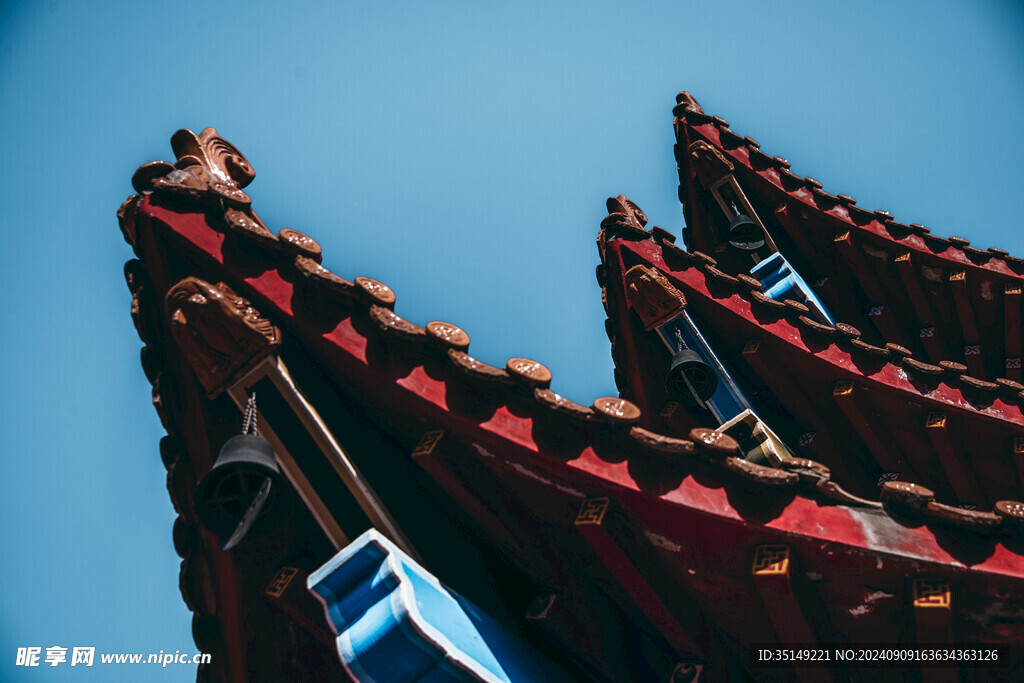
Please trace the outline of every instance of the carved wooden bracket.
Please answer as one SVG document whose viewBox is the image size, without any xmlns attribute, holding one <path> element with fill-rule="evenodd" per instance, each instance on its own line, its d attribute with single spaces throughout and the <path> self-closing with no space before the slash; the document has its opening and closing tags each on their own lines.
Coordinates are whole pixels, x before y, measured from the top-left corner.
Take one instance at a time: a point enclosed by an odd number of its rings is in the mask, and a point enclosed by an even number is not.
<svg viewBox="0 0 1024 683">
<path fill-rule="evenodd" d="M 689 158 L 701 184 L 708 189 L 712 184 L 726 174 L 733 172 L 734 166 L 720 151 L 704 141 L 698 140 L 689 146 Z"/>
<path fill-rule="evenodd" d="M 625 275 L 627 296 L 647 330 L 651 330 L 663 322 L 677 314 L 685 308 L 686 302 L 683 294 L 668 281 L 666 277 L 656 270 L 642 265 L 638 265 L 629 269 Z"/>
<path fill-rule="evenodd" d="M 280 330 L 251 306 L 249 301 L 239 296 L 224 283 L 212 285 L 195 277 L 188 277 L 175 284 L 166 295 L 165 306 L 172 335 L 210 398 L 216 397 L 280 346 Z"/>
</svg>

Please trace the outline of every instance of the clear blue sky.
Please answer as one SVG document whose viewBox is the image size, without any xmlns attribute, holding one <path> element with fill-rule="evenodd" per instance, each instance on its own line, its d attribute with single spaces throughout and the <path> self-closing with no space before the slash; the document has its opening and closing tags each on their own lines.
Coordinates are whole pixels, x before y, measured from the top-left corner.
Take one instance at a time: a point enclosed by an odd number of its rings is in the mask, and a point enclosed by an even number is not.
<svg viewBox="0 0 1024 683">
<path fill-rule="evenodd" d="M 7 2 L 0 4 L 0 121 L 7 139 L 0 171 L 2 334 L 0 338 L 0 453 L 5 461 L 0 479 L 0 681 L 195 680 L 192 668 L 14 669 L 17 646 L 94 645 L 101 651 L 193 650 L 189 615 L 180 597 L 170 529 L 174 518 L 156 445 L 162 433 L 141 368 L 121 266 L 132 254 L 119 235 L 114 214 L 139 163 L 172 157 L 167 140 L 176 128 L 214 126 L 245 153 L 258 174 L 248 191 L 265 223 L 306 231 L 324 246 L 325 265 L 346 278 L 371 275 L 396 289 L 398 314 L 421 324 L 440 318 L 469 331 L 473 355 L 499 366 L 510 356 L 532 356 L 554 371 L 553 389 L 584 404 L 615 392 L 595 270 L 594 239 L 607 196 L 625 192 L 645 209 L 653 224 L 680 233 L 670 115 L 676 91 L 690 89 L 705 107 L 835 193 L 852 194 L 864 208 L 888 210 L 899 220 L 1024 255 L 1024 202 L 1019 161 L 1024 103 L 1024 12 L 1017 2 L 671 2 L 636 6 L 603 2 L 414 3 L 250 2 Z"/>
</svg>

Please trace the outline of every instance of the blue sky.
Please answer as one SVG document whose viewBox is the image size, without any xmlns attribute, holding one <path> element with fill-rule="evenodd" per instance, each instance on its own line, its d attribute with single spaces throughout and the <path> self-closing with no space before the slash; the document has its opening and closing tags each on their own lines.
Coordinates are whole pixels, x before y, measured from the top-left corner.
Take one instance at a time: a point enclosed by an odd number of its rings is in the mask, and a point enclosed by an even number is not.
<svg viewBox="0 0 1024 683">
<path fill-rule="evenodd" d="M 676 91 L 689 89 L 703 105 L 834 193 L 852 194 L 864 208 L 888 210 L 898 219 L 1024 256 L 1024 199 L 1018 160 L 1024 99 L 1024 8 L 1013 2 L 756 2 L 546 3 L 7 2 L 0 4 L 0 121 L 7 136 L 0 176 L 2 312 L 0 407 L 2 578 L 0 585 L 0 680 L 195 680 L 192 667 L 16 669 L 17 647 L 94 645 L 108 652 L 192 651 L 190 616 L 181 600 L 171 534 L 173 517 L 157 447 L 162 433 L 141 368 L 121 266 L 132 254 L 117 230 L 115 214 L 138 164 L 172 157 L 168 141 L 175 129 L 214 126 L 246 155 L 257 172 L 249 193 L 266 224 L 306 231 L 323 245 L 326 266 L 344 277 L 372 276 L 397 290 L 397 313 L 420 324 L 439 318 L 468 330 L 474 356 L 501 366 L 510 355 L 535 358 L 554 371 L 553 389 L 584 404 L 615 391 L 598 287 L 594 239 L 607 196 L 624 192 L 644 208 L 652 222 L 678 234 L 681 226 L 670 115 Z"/>
</svg>

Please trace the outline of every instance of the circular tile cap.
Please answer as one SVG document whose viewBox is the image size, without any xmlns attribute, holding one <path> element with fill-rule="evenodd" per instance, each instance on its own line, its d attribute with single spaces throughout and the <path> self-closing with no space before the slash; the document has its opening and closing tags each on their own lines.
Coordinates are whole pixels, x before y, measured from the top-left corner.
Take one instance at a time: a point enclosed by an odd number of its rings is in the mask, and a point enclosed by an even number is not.
<svg viewBox="0 0 1024 683">
<path fill-rule="evenodd" d="M 355 279 L 355 283 L 366 291 L 374 302 L 385 307 L 390 307 L 394 305 L 396 299 L 396 295 L 390 287 L 385 284 L 370 278 L 360 276 Z"/>
<path fill-rule="evenodd" d="M 1024 503 L 1013 501 L 1002 500 L 997 502 L 994 507 L 994 512 L 1005 520 L 1006 523 L 1010 523 L 1016 526 L 1024 528 Z"/>
<path fill-rule="evenodd" d="M 427 323 L 426 328 L 427 332 L 443 344 L 452 348 L 464 351 L 469 348 L 470 338 L 468 334 L 458 326 L 448 323 L 440 321 L 432 321 Z"/>
<path fill-rule="evenodd" d="M 633 424 L 639 420 L 641 413 L 640 409 L 634 404 L 624 399 L 612 397 L 603 397 L 595 400 L 593 404 L 593 409 L 611 422 L 623 424 Z"/>
<path fill-rule="evenodd" d="M 295 251 L 316 261 L 320 261 L 322 254 L 321 246 L 312 238 L 296 230 L 289 228 L 284 228 L 278 233 L 278 238 L 283 242 L 291 247 Z"/>
<path fill-rule="evenodd" d="M 913 483 L 897 481 L 887 481 L 882 486 L 881 497 L 884 501 L 903 505 L 917 509 L 922 509 L 934 499 L 934 492 L 927 488 Z"/>
<path fill-rule="evenodd" d="M 731 455 L 737 452 L 739 447 L 736 441 L 730 436 L 726 434 L 717 432 L 711 429 L 702 427 L 698 427 L 691 430 L 689 434 L 690 439 L 701 451 L 712 453 L 723 456 Z"/>
<path fill-rule="evenodd" d="M 506 367 L 506 371 L 513 376 L 523 381 L 530 386 L 545 388 L 550 384 L 552 377 L 550 370 L 538 362 L 524 358 L 512 358 L 507 361 Z"/>
</svg>

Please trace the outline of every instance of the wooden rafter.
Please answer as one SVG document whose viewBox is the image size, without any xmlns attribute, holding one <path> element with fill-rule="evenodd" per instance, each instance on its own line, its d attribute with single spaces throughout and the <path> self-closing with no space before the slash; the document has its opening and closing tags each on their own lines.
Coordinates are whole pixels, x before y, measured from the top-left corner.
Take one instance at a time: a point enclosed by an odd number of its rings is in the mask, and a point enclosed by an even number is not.
<svg viewBox="0 0 1024 683">
<path fill-rule="evenodd" d="M 1015 437 L 1013 445 L 1013 455 L 1014 461 L 1022 487 L 1024 487 L 1024 437 Z"/>
<path fill-rule="evenodd" d="M 932 307 L 921 287 L 917 271 L 910 252 L 906 251 L 899 255 L 894 259 L 900 278 L 914 308 L 919 326 L 918 338 L 929 359 L 933 363 L 951 359 L 941 335 L 936 334 L 936 317 Z"/>
<path fill-rule="evenodd" d="M 435 429 L 426 432 L 411 453 L 412 460 L 430 475 L 452 499 L 460 501 L 471 517 L 487 527 L 492 534 L 508 547 L 517 551 L 522 551 L 514 536 L 500 519 L 482 505 L 480 500 L 468 490 L 454 473 L 456 469 L 446 456 L 446 449 L 439 446 L 444 439 L 445 431 L 441 429 Z"/>
<path fill-rule="evenodd" d="M 961 450 L 954 445 L 954 435 L 949 431 L 947 413 L 935 411 L 928 414 L 925 424 L 925 431 L 939 459 L 949 481 L 960 503 L 979 505 L 986 502 L 973 471 L 963 465 L 960 454 Z"/>
<path fill-rule="evenodd" d="M 821 258 L 820 250 L 814 248 L 807 236 L 807 230 L 805 226 L 798 225 L 798 217 L 796 214 L 796 210 L 787 203 L 778 206 L 774 211 L 775 217 L 785 230 L 787 235 L 796 245 L 798 250 L 812 258 Z"/>
<path fill-rule="evenodd" d="M 896 324 L 891 309 L 883 303 L 889 299 L 888 295 L 882 291 L 879 285 L 865 261 L 863 253 L 853 242 L 852 231 L 846 230 L 836 235 L 834 242 L 836 249 L 849 265 L 872 303 L 867 313 L 868 318 L 877 329 L 883 340 L 899 343 L 903 335 L 899 333 L 899 328 Z"/>
<path fill-rule="evenodd" d="M 799 384 L 785 381 L 783 374 L 778 371 L 777 357 L 769 351 L 760 340 L 749 340 L 743 348 L 742 356 L 758 376 L 762 378 L 768 386 L 777 389 L 776 397 L 788 408 L 793 415 L 804 417 L 811 421 L 805 428 L 798 440 L 797 446 L 802 450 L 807 449 L 820 461 L 827 464 L 838 480 L 850 485 L 854 483 L 864 483 L 862 476 L 855 476 L 843 457 L 837 457 L 839 452 L 830 435 L 831 430 L 826 420 L 822 417 L 820 408 L 814 407 Z"/>
<path fill-rule="evenodd" d="M 689 655 L 698 659 L 704 659 L 702 651 L 695 641 L 695 634 L 688 633 L 668 608 L 606 528 L 605 523 L 611 502 L 608 497 L 588 498 L 581 505 L 575 521 L 575 527 L 593 549 L 604 564 L 643 611 L 645 615 L 680 655 Z"/>
<path fill-rule="evenodd" d="M 856 385 L 853 381 L 841 380 L 835 384 L 833 391 L 833 398 L 880 466 L 887 472 L 906 472 L 906 464 L 896 455 L 891 452 L 889 445 L 893 441 L 880 434 L 880 425 L 875 421 L 866 418 L 857 403 L 856 398 Z"/>
<path fill-rule="evenodd" d="M 1021 285 L 1017 283 L 1006 283 L 1004 287 L 1003 303 L 1004 307 L 1004 377 L 1019 382 L 1022 376 L 1021 367 Z"/>
<path fill-rule="evenodd" d="M 916 577 L 912 581 L 912 600 L 917 644 L 922 645 L 939 645 L 953 643 L 952 618 L 952 592 L 946 579 Z M 959 681 L 958 669 L 947 667 L 921 666 L 922 680 L 932 682 Z"/>
<path fill-rule="evenodd" d="M 797 249 L 811 261 L 811 267 L 823 274 L 833 272 L 833 266 L 822 253 L 822 250 L 814 246 L 808 238 L 807 227 L 799 225 L 797 221 L 799 209 L 784 203 L 775 209 L 774 214 L 777 220 L 786 232 L 787 236 L 797 245 Z M 846 297 L 840 294 L 837 288 L 834 277 L 830 275 L 825 275 L 810 283 L 818 297 L 835 311 L 850 312 L 852 307 L 846 307 Z"/>
<path fill-rule="evenodd" d="M 754 583 L 763 601 L 771 623 L 781 643 L 812 644 L 816 642 L 813 630 L 793 589 L 791 547 L 784 544 L 758 545 L 754 554 L 752 572 Z M 819 668 L 797 667 L 796 671 L 800 681 L 828 681 L 830 677 L 826 670 Z"/>
<path fill-rule="evenodd" d="M 963 333 L 963 346 L 964 362 L 968 369 L 971 376 L 985 380 L 988 376 L 984 366 L 982 345 L 980 341 L 977 322 L 967 291 L 967 275 L 965 270 L 951 272 L 949 279 L 949 285 L 952 292 L 957 314 Z"/>
</svg>

